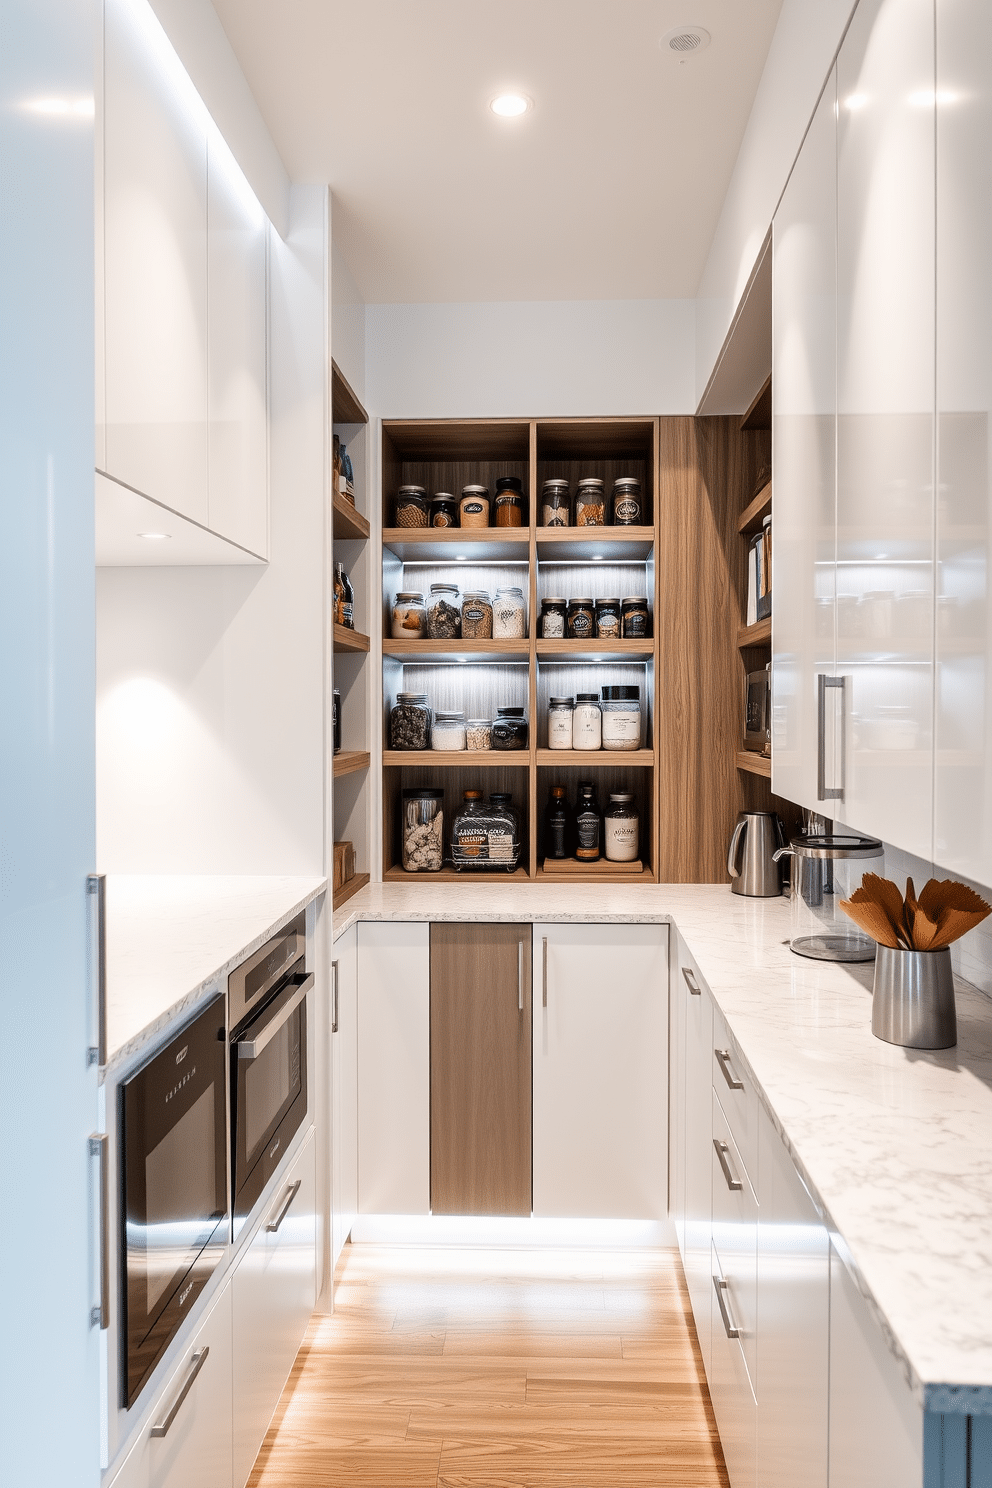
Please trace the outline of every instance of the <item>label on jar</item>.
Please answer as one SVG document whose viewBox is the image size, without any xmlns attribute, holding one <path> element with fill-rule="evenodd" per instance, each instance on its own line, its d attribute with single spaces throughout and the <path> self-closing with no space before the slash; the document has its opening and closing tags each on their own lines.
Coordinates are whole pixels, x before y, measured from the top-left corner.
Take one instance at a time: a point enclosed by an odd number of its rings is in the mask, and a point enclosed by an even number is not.
<svg viewBox="0 0 992 1488">
<path fill-rule="evenodd" d="M 597 750 L 601 747 L 602 729 L 602 718 L 599 708 L 595 705 L 579 705 L 574 709 L 572 721 L 572 749 Z"/>
<path fill-rule="evenodd" d="M 507 831 L 490 830 L 488 834 L 488 852 L 489 860 L 494 862 L 511 863 L 513 859 L 513 841 L 512 834 Z"/>
<path fill-rule="evenodd" d="M 556 507 L 544 506 L 542 510 L 542 522 L 545 527 L 565 527 L 569 525 L 567 507 Z"/>
<path fill-rule="evenodd" d="M 572 749 L 572 710 L 556 710 L 549 713 L 548 726 L 549 732 L 548 747 L 554 749 Z"/>
<path fill-rule="evenodd" d="M 432 517 L 432 525 L 436 528 L 446 528 L 453 527 L 455 524 L 450 514 L 445 512 L 435 512 Z"/>
<path fill-rule="evenodd" d="M 638 851 L 638 820 L 636 816 L 624 817 L 613 817 L 607 816 L 605 820 L 604 840 L 605 856 L 609 861 L 630 862 L 636 860 Z"/>
<path fill-rule="evenodd" d="M 488 608 L 477 604 L 467 604 L 463 606 L 462 614 L 463 622 L 466 620 L 477 623 L 488 618 L 489 614 Z"/>
<path fill-rule="evenodd" d="M 614 506 L 614 525 L 637 525 L 641 519 L 640 502 L 636 497 L 624 496 L 616 500 Z"/>
<path fill-rule="evenodd" d="M 602 722 L 602 736 L 604 748 L 612 744 L 621 744 L 627 747 L 637 747 L 640 740 L 640 714 L 638 710 L 626 711 L 613 711 L 607 708 L 603 713 Z"/>
<path fill-rule="evenodd" d="M 622 617 L 622 629 L 624 638 L 643 638 L 647 636 L 647 613 L 643 610 L 625 612 Z"/>
<path fill-rule="evenodd" d="M 564 638 L 565 630 L 565 616 L 559 611 L 546 611 L 542 618 L 542 629 L 543 637 L 547 639 L 556 638 Z"/>
<path fill-rule="evenodd" d="M 593 617 L 586 611 L 581 611 L 570 616 L 568 622 L 570 635 L 575 638 L 584 638 L 592 636 L 594 624 Z"/>
<path fill-rule="evenodd" d="M 600 819 L 598 813 L 591 811 L 585 811 L 578 814 L 576 821 L 577 842 L 576 857 L 583 860 L 598 859 L 600 852 Z"/>
<path fill-rule="evenodd" d="M 455 843 L 458 854 L 462 857 L 481 858 L 487 856 L 488 846 L 488 834 L 477 830 L 458 830 Z"/>
<path fill-rule="evenodd" d="M 619 639 L 620 630 L 619 615 L 614 611 L 603 611 L 598 614 L 596 619 L 597 637 L 605 639 Z"/>
<path fill-rule="evenodd" d="M 461 506 L 462 515 L 477 516 L 487 512 L 486 504 L 478 500 L 465 500 Z"/>
</svg>

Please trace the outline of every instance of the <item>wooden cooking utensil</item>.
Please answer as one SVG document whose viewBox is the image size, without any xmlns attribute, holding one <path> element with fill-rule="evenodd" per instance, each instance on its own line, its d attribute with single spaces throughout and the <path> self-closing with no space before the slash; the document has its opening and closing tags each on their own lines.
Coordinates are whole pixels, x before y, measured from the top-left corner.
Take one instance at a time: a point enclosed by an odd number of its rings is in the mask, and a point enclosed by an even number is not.
<svg viewBox="0 0 992 1488">
<path fill-rule="evenodd" d="M 887 914 L 883 907 L 875 901 L 867 898 L 857 900 L 858 889 L 850 900 L 840 901 L 840 906 L 857 925 L 875 942 L 894 949 L 899 948 L 899 944 Z"/>
<path fill-rule="evenodd" d="M 879 904 L 888 918 L 897 946 L 907 949 L 911 948 L 911 942 L 905 928 L 903 896 L 896 884 L 875 874 L 865 874 L 860 888 L 852 896 L 852 900 L 863 902 L 862 897 Z"/>
</svg>

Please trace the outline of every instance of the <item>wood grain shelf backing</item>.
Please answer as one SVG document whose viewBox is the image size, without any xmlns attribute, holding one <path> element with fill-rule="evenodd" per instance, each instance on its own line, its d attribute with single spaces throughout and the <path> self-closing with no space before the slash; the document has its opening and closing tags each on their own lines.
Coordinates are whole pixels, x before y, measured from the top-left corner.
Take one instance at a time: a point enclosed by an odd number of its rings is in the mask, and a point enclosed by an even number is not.
<svg viewBox="0 0 992 1488">
<path fill-rule="evenodd" d="M 530 535 L 528 528 L 445 529 L 437 528 L 414 529 L 389 527 L 383 530 L 383 548 L 391 552 L 404 563 L 422 562 L 451 563 L 463 555 L 469 563 L 505 562 L 528 563 Z"/>
<path fill-rule="evenodd" d="M 342 750 L 333 756 L 333 777 L 337 778 L 368 769 L 371 762 L 370 751 Z"/>
<path fill-rule="evenodd" d="M 536 530 L 537 553 L 540 560 L 555 562 L 591 562 L 593 553 L 602 553 L 607 561 L 636 561 L 646 559 L 654 547 L 655 537 L 654 528 L 650 526 L 626 527 L 547 528 L 538 526 Z"/>
<path fill-rule="evenodd" d="M 370 534 L 370 525 L 366 518 L 344 497 L 334 492 L 332 500 L 333 534 L 335 541 L 367 540 Z"/>
<path fill-rule="evenodd" d="M 745 509 L 738 523 L 738 530 L 743 535 L 750 535 L 761 529 L 764 517 L 770 514 L 772 507 L 772 484 L 770 480 L 758 493 Z"/>
<path fill-rule="evenodd" d="M 384 750 L 382 757 L 383 766 L 387 768 L 398 768 L 419 765 L 426 767 L 455 768 L 504 768 L 515 763 L 521 766 L 529 764 L 530 754 L 528 750 L 509 751 L 493 750 L 440 751 L 430 750 L 418 751 Z"/>
<path fill-rule="evenodd" d="M 334 622 L 333 627 L 333 648 L 335 652 L 362 653 L 368 653 L 370 648 L 370 640 L 368 636 Z"/>
<path fill-rule="evenodd" d="M 537 764 L 541 767 L 563 768 L 569 766 L 597 769 L 621 766 L 646 768 L 655 764 L 654 750 L 650 749 L 639 749 L 635 751 L 623 751 L 603 750 L 593 751 L 538 748 L 537 753 Z"/>
<path fill-rule="evenodd" d="M 349 900 L 370 882 L 370 874 L 366 872 L 356 874 L 342 886 L 333 890 L 333 907 L 338 908 Z"/>
<path fill-rule="evenodd" d="M 440 662 L 466 656 L 478 661 L 511 662 L 527 662 L 530 652 L 530 644 L 527 639 L 501 640 L 410 640 L 386 638 L 383 642 L 383 655 L 411 662 L 420 661 Z"/>
<path fill-rule="evenodd" d="M 621 661 L 646 662 L 652 660 L 654 655 L 654 644 L 652 638 L 595 641 L 560 639 L 538 639 L 536 645 L 537 656 L 548 660 L 567 661 Z"/>
<path fill-rule="evenodd" d="M 516 882 L 527 879 L 529 875 L 525 866 L 521 864 L 511 872 L 504 869 L 486 870 L 468 870 L 460 871 L 447 867 L 435 872 L 414 873 L 406 871 L 399 865 L 394 865 L 383 872 L 383 882 L 410 884 L 420 879 L 428 883 L 444 882 L 449 883 L 465 883 L 476 885 L 481 881 L 491 881 L 496 884 Z"/>
<path fill-rule="evenodd" d="M 770 779 L 772 762 L 770 757 L 753 751 L 742 750 L 737 753 L 737 768 L 748 773 Z"/>
<path fill-rule="evenodd" d="M 772 379 L 770 373 L 740 421 L 741 432 L 770 431 L 772 420 Z"/>
<path fill-rule="evenodd" d="M 742 650 L 750 647 L 771 645 L 772 633 L 772 623 L 771 616 L 769 616 L 749 626 L 741 626 L 738 631 L 737 642 L 738 648 Z"/>
<path fill-rule="evenodd" d="M 332 420 L 333 424 L 368 424 L 368 416 L 361 402 L 332 358 L 331 371 L 331 388 Z"/>
</svg>

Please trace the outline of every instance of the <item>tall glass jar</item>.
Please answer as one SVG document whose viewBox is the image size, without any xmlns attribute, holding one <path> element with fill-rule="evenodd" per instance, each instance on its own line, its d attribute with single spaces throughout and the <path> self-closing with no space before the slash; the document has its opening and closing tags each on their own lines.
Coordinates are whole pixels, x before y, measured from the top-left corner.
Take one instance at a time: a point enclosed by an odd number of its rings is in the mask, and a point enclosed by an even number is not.
<svg viewBox="0 0 992 1488">
<path fill-rule="evenodd" d="M 407 692 L 397 693 L 397 700 L 390 713 L 389 727 L 390 749 L 408 751 L 428 750 L 429 746 L 432 721 L 432 712 L 426 695 Z"/>
<path fill-rule="evenodd" d="M 571 519 L 571 506 L 568 480 L 560 478 L 548 478 L 543 483 L 541 503 L 541 525 L 548 527 L 569 527 Z"/>
<path fill-rule="evenodd" d="M 493 608 L 493 628 L 492 633 L 494 639 L 524 639 L 527 633 L 526 618 L 526 608 L 522 590 L 519 586 L 497 588 Z"/>
<path fill-rule="evenodd" d="M 401 838 L 402 868 L 409 872 L 439 872 L 443 865 L 443 790 L 423 787 L 402 790 Z"/>
<path fill-rule="evenodd" d="M 461 634 L 463 639 L 491 639 L 493 635 L 493 607 L 488 591 L 464 591 L 462 600 L 461 617 Z"/>
<path fill-rule="evenodd" d="M 603 750 L 632 751 L 640 748 L 641 731 L 640 690 L 638 686 L 617 686 L 602 687 L 602 746 Z"/>
<path fill-rule="evenodd" d="M 575 525 L 580 527 L 585 526 L 602 526 L 606 524 L 606 508 L 604 482 L 601 478 L 587 477 L 578 482 L 575 499 Z"/>
<path fill-rule="evenodd" d="M 438 584 L 431 584 L 427 607 L 428 635 L 430 639 L 450 640 L 459 638 L 461 633 L 461 616 L 458 585 Z"/>
<path fill-rule="evenodd" d="M 415 591 L 399 591 L 395 597 L 391 614 L 391 634 L 393 639 L 423 639 L 427 633 L 427 615 L 423 593 Z"/>
<path fill-rule="evenodd" d="M 539 624 L 539 635 L 545 639 L 564 639 L 566 635 L 568 602 L 564 597 L 550 597 L 543 599 Z"/>
<path fill-rule="evenodd" d="M 549 701 L 548 722 L 548 749 L 572 750 L 574 699 L 570 697 L 551 697 Z"/>
<path fill-rule="evenodd" d="M 608 861 L 621 862 L 636 862 L 639 855 L 639 817 L 632 793 L 610 793 L 609 803 L 604 813 L 604 831 L 603 838 L 604 856 Z"/>
<path fill-rule="evenodd" d="M 597 694 L 579 693 L 576 697 L 575 707 L 572 716 L 572 750 L 595 751 L 602 749 L 602 714 Z"/>
</svg>

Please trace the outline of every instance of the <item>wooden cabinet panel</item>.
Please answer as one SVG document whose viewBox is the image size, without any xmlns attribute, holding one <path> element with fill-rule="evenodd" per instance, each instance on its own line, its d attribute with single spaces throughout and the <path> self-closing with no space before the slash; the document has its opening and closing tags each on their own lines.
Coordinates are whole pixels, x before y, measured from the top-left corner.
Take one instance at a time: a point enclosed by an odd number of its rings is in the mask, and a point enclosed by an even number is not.
<svg viewBox="0 0 992 1488">
<path fill-rule="evenodd" d="M 493 1215 L 529 1215 L 531 1211 L 531 925 L 441 923 L 430 926 L 431 1208 L 434 1214 Z"/>
</svg>

